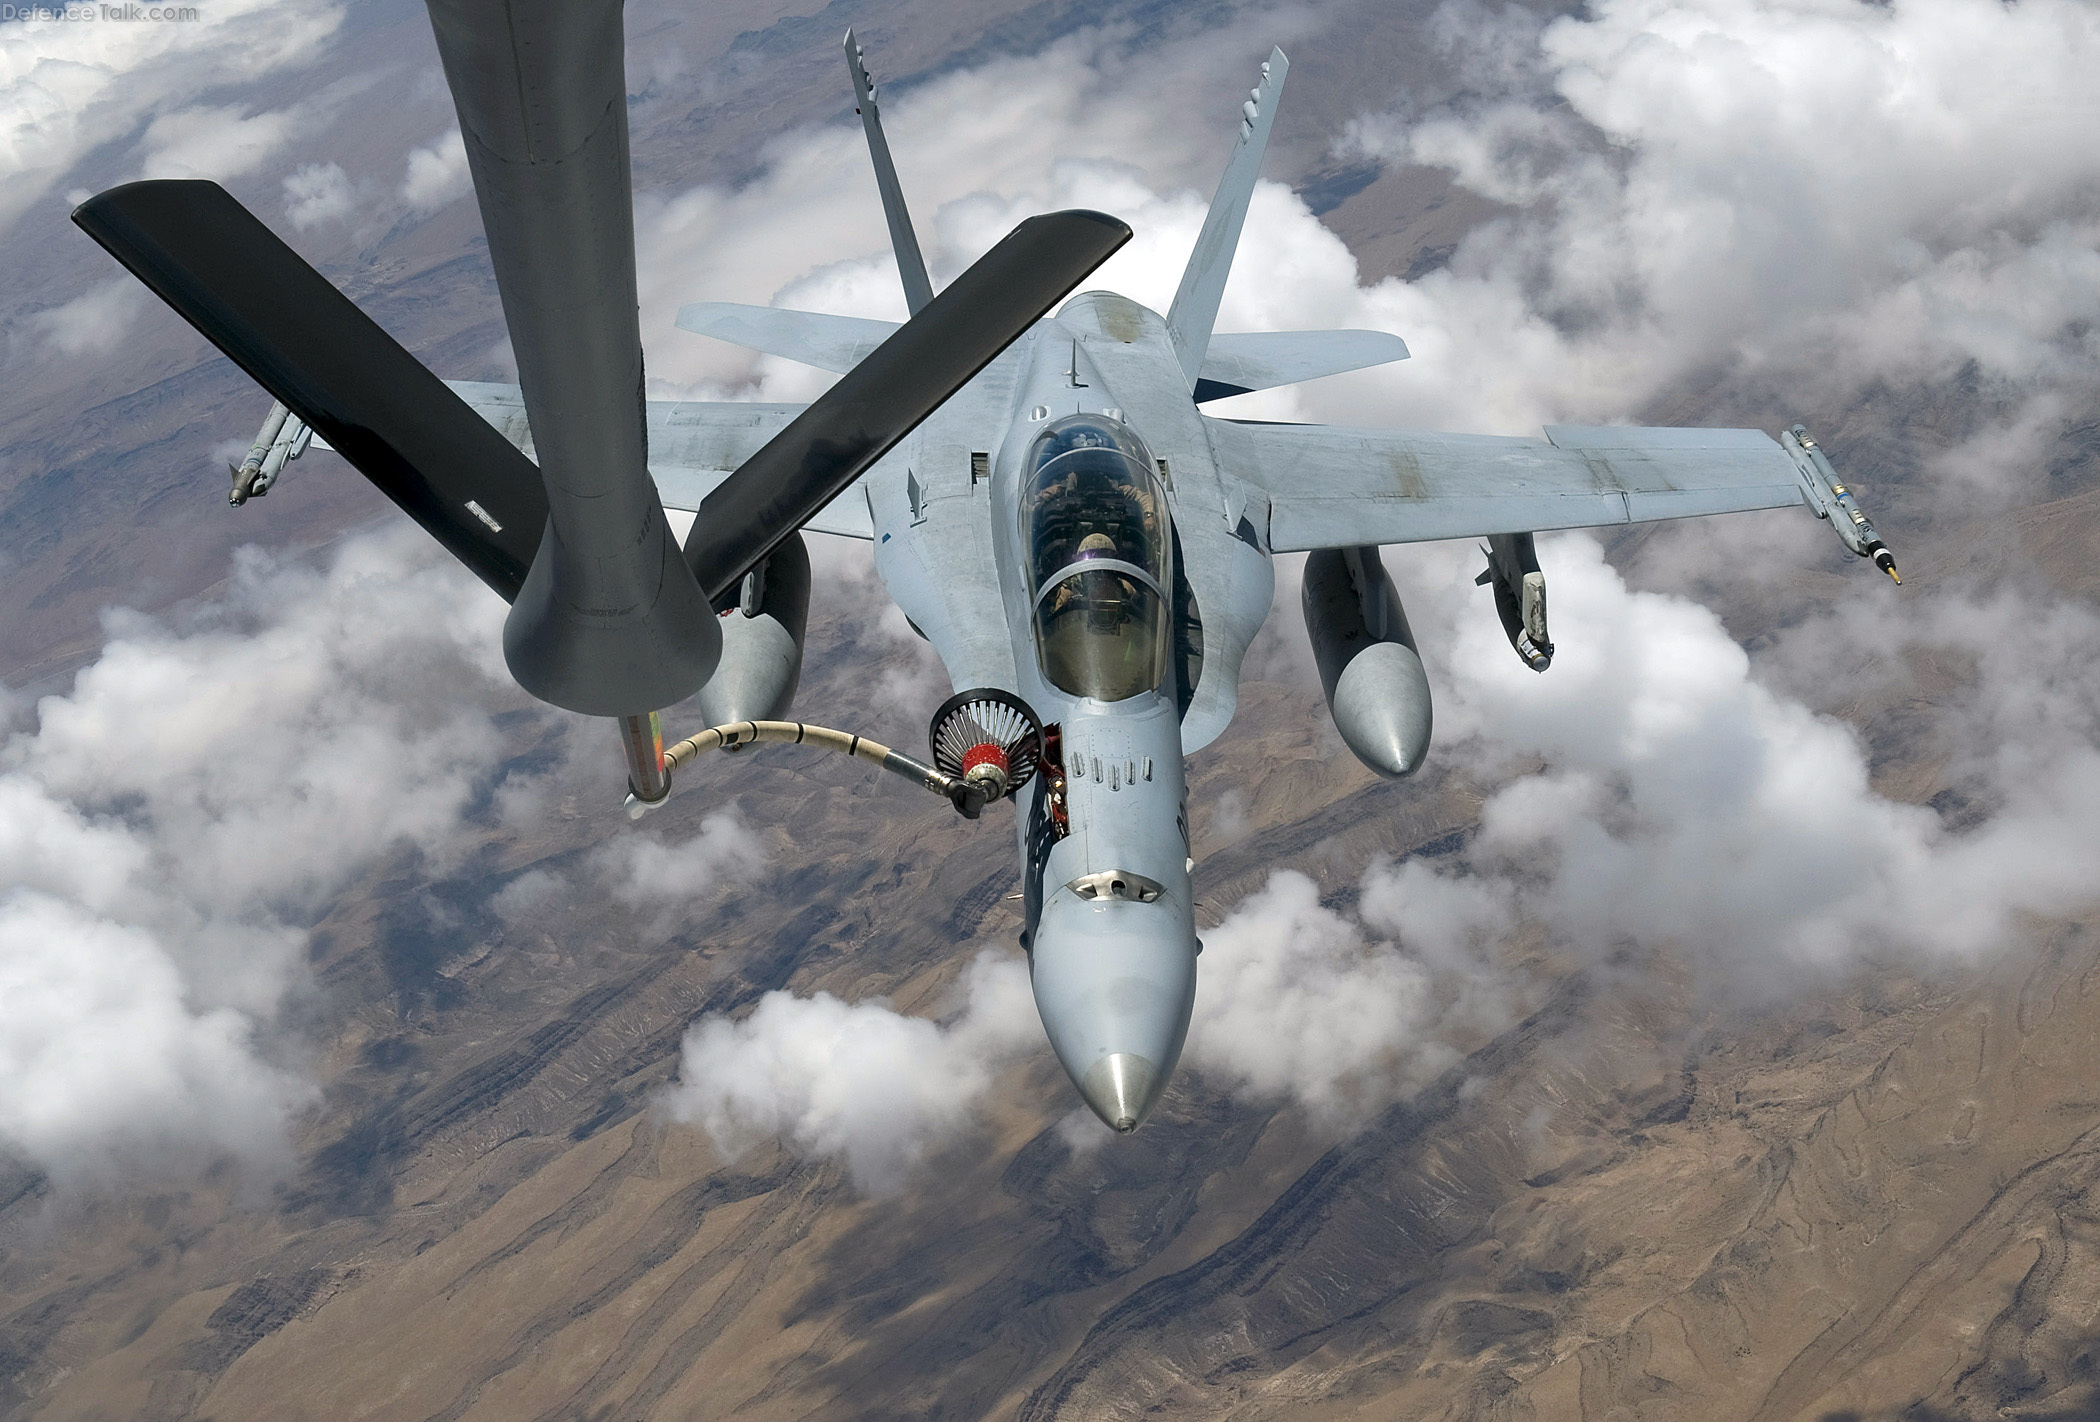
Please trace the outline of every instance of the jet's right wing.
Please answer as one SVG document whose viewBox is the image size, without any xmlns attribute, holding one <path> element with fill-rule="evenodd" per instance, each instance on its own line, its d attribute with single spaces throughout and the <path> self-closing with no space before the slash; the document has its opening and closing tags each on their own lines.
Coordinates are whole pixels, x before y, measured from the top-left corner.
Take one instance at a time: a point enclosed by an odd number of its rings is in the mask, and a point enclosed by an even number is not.
<svg viewBox="0 0 2100 1422">
<path fill-rule="evenodd" d="M 1549 426 L 1543 439 L 1322 426 L 1243 423 L 1204 417 L 1221 469 L 1267 496 L 1266 545 L 1274 552 L 1413 542 L 1621 524 L 1806 504 L 1813 510 L 1805 475 L 1781 445 L 1758 430 Z"/>
</svg>

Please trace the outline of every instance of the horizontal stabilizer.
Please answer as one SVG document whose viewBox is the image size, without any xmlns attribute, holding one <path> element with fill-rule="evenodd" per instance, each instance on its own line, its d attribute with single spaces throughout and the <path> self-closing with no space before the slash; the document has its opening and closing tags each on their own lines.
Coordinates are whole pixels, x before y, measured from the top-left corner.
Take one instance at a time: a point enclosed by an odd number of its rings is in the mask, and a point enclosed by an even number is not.
<svg viewBox="0 0 2100 1422">
<path fill-rule="evenodd" d="M 217 184 L 200 180 L 153 180 L 119 186 L 90 199 L 73 213 L 75 222 L 505 599 L 515 600 L 547 524 L 549 506 L 538 470 L 519 450 Z"/>
<path fill-rule="evenodd" d="M 849 371 L 899 328 L 896 323 L 867 319 L 722 302 L 703 302 L 686 305 L 679 310 L 675 323 L 681 329 L 839 374 Z"/>
<path fill-rule="evenodd" d="M 1236 333 L 1211 336 L 1193 396 L 1198 403 L 1408 359 L 1409 351 L 1402 339 L 1389 333 L 1366 330 Z"/>
<path fill-rule="evenodd" d="M 683 547 L 688 564 L 708 596 L 716 597 L 853 484 L 863 473 L 1019 337 L 1132 236 L 1126 223 L 1098 212 L 1072 210 L 1029 217 L 705 497 Z"/>
<path fill-rule="evenodd" d="M 707 497 L 730 476 L 726 471 L 663 466 L 651 469 L 673 530 L 682 534 Z M 849 486 L 803 525 L 801 530 L 871 542 L 875 535 L 870 508 L 862 481 Z"/>
<path fill-rule="evenodd" d="M 650 468 L 677 467 L 727 472 L 738 468 L 806 409 L 806 405 L 740 401 L 720 402 L 649 400 L 645 406 Z M 534 453 L 532 436 L 520 389 L 517 385 L 447 380 L 446 385 L 529 459 Z"/>
</svg>

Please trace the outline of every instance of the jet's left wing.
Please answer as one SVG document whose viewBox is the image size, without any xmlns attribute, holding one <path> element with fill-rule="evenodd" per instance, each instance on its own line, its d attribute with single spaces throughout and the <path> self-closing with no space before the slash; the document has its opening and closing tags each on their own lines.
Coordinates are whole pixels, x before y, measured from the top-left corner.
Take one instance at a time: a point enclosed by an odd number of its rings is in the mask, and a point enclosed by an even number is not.
<svg viewBox="0 0 2100 1422">
<path fill-rule="evenodd" d="M 675 532 L 682 534 L 701 501 L 807 407 L 799 404 L 651 400 L 646 405 L 649 468 Z M 533 455 L 532 441 L 519 386 L 492 383 L 447 381 L 448 387 L 522 452 Z M 844 491 L 805 526 L 812 531 L 868 540 L 873 538 L 872 521 L 863 489 L 857 484 Z"/>
<path fill-rule="evenodd" d="M 1267 500 L 1266 546 L 1276 552 L 1424 541 L 1621 524 L 1813 503 L 1793 456 L 1758 430 L 1548 426 L 1545 440 L 1402 430 L 1243 423 L 1204 417 L 1220 467 Z"/>
<path fill-rule="evenodd" d="M 710 467 L 695 467 L 662 463 L 652 456 L 649 467 L 675 532 L 688 528 L 702 501 L 728 478 L 732 470 Z M 874 537 L 873 520 L 863 477 L 844 489 L 802 526 L 804 531 L 872 541 Z"/>
</svg>

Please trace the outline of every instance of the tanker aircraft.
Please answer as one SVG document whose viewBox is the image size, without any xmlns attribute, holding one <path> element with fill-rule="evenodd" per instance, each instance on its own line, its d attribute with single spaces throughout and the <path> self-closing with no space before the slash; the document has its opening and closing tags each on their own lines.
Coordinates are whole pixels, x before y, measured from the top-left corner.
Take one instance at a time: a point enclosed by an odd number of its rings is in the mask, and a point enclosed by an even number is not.
<svg viewBox="0 0 2100 1422">
<path fill-rule="evenodd" d="M 219 188 L 205 182 L 137 182 L 90 199 L 75 219 L 278 399 L 234 480 L 232 503 L 265 494 L 317 433 L 511 603 L 504 651 L 520 685 L 556 706 L 617 719 L 628 758 L 631 814 L 663 802 L 674 772 L 702 751 L 769 741 L 816 742 L 872 761 L 943 794 L 970 819 L 1000 799 L 1013 801 L 1034 994 L 1050 1043 L 1088 1106 L 1117 1133 L 1135 1131 L 1165 1090 L 1190 1024 L 1198 963 L 1184 759 L 1230 723 L 1243 654 L 1271 608 L 1275 554 L 1306 552 L 1302 613 L 1341 738 L 1377 774 L 1400 778 L 1420 766 L 1431 738 L 1430 689 L 1380 545 L 1483 537 L 1486 583 L 1516 654 L 1542 672 L 1553 657 L 1533 533 L 1803 504 L 1893 578 L 1895 561 L 1806 431 L 1550 426 L 1542 439 L 1236 421 L 1204 413 L 1209 400 L 1407 358 L 1399 337 L 1369 330 L 1219 334 L 1212 331 L 1289 65 L 1274 49 L 1244 103 L 1230 160 L 1168 312 L 1101 290 L 1059 301 L 1130 234 L 1115 218 L 1075 211 L 1030 219 L 938 295 L 933 291 L 882 131 L 878 90 L 849 31 L 846 57 L 912 319 L 904 324 L 710 301 L 680 311 L 681 328 L 842 374 L 812 405 L 644 401 L 636 311 L 619 0 L 429 0 L 519 364 L 518 386 L 439 382 Z M 785 720 L 799 677 L 811 575 L 801 530 L 868 541 L 887 592 L 940 657 L 958 693 L 932 717 L 931 766 L 850 733 Z M 690 699 L 708 729 L 665 750 L 657 712 Z"/>
</svg>

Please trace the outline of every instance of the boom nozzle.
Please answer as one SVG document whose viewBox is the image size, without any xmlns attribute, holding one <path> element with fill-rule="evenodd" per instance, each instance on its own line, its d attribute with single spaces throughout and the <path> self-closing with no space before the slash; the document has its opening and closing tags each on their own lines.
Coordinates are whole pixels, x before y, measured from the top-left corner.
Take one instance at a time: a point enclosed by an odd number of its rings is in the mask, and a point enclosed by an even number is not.
<svg viewBox="0 0 2100 1422">
<path fill-rule="evenodd" d="M 666 762 L 659 713 L 653 712 L 617 718 L 624 753 L 628 764 L 630 793 L 636 802 L 651 807 L 663 801 L 670 792 L 670 772 Z"/>
</svg>

